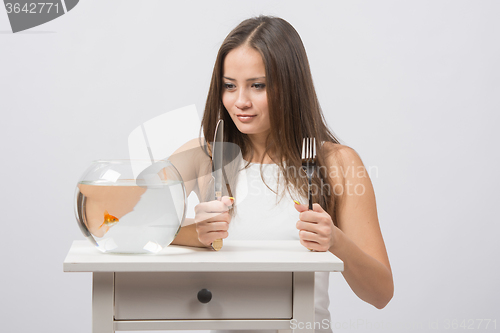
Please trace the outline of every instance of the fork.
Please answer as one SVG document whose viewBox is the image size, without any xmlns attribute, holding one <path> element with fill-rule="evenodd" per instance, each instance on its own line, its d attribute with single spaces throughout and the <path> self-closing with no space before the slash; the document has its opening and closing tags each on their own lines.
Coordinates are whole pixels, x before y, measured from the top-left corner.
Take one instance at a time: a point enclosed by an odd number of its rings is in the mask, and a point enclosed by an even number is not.
<svg viewBox="0 0 500 333">
<path fill-rule="evenodd" d="M 304 138 L 302 148 L 302 168 L 306 174 L 308 178 L 308 190 L 309 210 L 313 209 L 312 195 L 311 191 L 312 183 L 312 177 L 314 173 L 316 166 L 316 144 L 314 136 L 313 138 Z"/>
</svg>

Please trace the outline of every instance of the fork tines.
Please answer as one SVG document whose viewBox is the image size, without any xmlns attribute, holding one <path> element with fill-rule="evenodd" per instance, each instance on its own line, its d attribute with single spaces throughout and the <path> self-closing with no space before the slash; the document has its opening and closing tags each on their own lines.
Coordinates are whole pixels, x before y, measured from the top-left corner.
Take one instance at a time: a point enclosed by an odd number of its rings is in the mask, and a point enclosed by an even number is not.
<svg viewBox="0 0 500 333">
<path fill-rule="evenodd" d="M 302 157 L 302 166 L 308 178 L 308 191 L 309 209 L 312 210 L 313 208 L 312 195 L 311 191 L 312 183 L 312 178 L 316 165 L 316 148 L 315 137 L 311 138 L 303 138 Z"/>
<path fill-rule="evenodd" d="M 302 153 L 302 161 L 303 163 L 307 160 L 313 159 L 314 160 L 316 156 L 316 149 L 315 138 L 304 138 L 303 140 Z"/>
</svg>

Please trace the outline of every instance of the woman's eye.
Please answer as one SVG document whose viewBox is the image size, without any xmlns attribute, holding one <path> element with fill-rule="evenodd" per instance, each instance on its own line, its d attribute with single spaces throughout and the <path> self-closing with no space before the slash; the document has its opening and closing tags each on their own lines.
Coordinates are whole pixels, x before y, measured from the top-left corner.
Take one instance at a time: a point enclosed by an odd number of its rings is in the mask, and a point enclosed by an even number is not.
<svg viewBox="0 0 500 333">
<path fill-rule="evenodd" d="M 224 88 L 227 90 L 231 90 L 235 88 L 235 85 L 231 83 L 224 83 Z"/>
<path fill-rule="evenodd" d="M 259 90 L 265 89 L 266 85 L 261 83 L 254 83 L 252 86 Z"/>
</svg>

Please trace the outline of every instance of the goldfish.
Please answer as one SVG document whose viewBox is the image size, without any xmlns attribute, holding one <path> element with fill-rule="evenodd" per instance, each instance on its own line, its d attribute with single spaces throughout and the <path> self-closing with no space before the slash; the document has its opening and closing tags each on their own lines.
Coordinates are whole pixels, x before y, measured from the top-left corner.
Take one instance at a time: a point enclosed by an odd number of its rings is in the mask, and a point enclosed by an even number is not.
<svg viewBox="0 0 500 333">
<path fill-rule="evenodd" d="M 118 218 L 114 216 L 109 214 L 107 210 L 105 210 L 104 215 L 104 221 L 100 227 L 98 228 L 102 228 L 103 226 L 107 226 L 108 228 L 116 224 L 119 220 Z"/>
</svg>

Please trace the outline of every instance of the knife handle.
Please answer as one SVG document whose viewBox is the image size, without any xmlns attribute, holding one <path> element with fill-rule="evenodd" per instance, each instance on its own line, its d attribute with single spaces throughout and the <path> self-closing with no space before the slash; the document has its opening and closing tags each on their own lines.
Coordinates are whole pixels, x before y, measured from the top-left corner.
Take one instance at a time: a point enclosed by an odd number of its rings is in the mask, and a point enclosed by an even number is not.
<svg viewBox="0 0 500 333">
<path fill-rule="evenodd" d="M 216 251 L 218 251 L 222 248 L 223 244 L 223 240 L 221 239 L 216 239 L 211 245 L 212 249 Z"/>
<path fill-rule="evenodd" d="M 223 244 L 223 240 L 221 239 L 216 239 L 211 245 L 211 246 L 213 250 L 218 251 L 222 248 Z M 215 194 L 215 199 L 217 200 L 221 200 L 222 196 L 222 191 L 216 191 Z"/>
<path fill-rule="evenodd" d="M 222 191 L 215 191 L 215 200 L 219 200 L 220 201 L 222 197 Z"/>
</svg>

